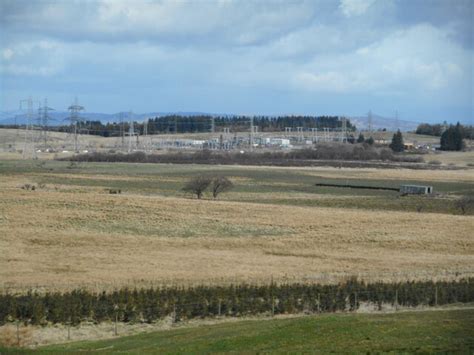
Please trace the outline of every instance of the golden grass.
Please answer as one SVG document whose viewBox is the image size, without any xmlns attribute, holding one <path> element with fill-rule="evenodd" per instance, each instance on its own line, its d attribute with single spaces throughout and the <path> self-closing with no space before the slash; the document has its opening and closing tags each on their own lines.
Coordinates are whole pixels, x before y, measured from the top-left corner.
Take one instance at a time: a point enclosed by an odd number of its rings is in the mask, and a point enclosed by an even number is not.
<svg viewBox="0 0 474 355">
<path fill-rule="evenodd" d="M 437 160 L 446 165 L 450 164 L 458 166 L 467 166 L 469 163 L 471 167 L 474 166 L 474 150 L 470 151 L 462 152 L 438 152 L 435 154 L 431 154 L 425 157 L 425 159 L 427 162 L 431 160 Z"/>
<path fill-rule="evenodd" d="M 14 176 L 0 182 L 0 279 L 5 287 L 19 288 L 40 285 L 50 288 L 66 289 L 82 286 L 101 288 L 128 285 L 222 283 L 235 282 L 268 282 L 271 277 L 278 281 L 322 281 L 328 276 L 336 278 L 365 272 L 376 278 L 394 278 L 401 274 L 419 278 L 447 275 L 451 273 L 474 274 L 474 242 L 472 234 L 473 217 L 436 214 L 415 214 L 400 212 L 382 212 L 344 209 L 298 207 L 263 204 L 143 196 L 98 194 L 96 189 L 85 190 L 80 193 L 50 190 L 24 191 L 14 186 L 23 182 Z"/>
<path fill-rule="evenodd" d="M 395 169 L 365 168 L 346 168 L 324 167 L 288 167 L 266 166 L 254 166 L 232 165 L 232 168 L 237 168 L 241 170 L 257 171 L 258 170 L 273 171 L 300 172 L 305 175 L 324 178 L 378 180 L 424 180 L 444 182 L 474 182 L 474 169 L 470 169 L 448 170 L 444 169 L 436 170 Z M 222 165 L 212 165 L 214 171 L 224 170 L 228 170 L 230 166 Z M 460 166 L 462 160 L 465 164 L 470 159 L 458 158 Z M 460 154 L 466 154 L 467 157 L 472 156 L 470 152 L 457 153 Z M 434 157 L 442 156 L 445 153 L 443 153 Z M 269 182 L 261 182 L 267 184 Z"/>
<path fill-rule="evenodd" d="M 309 169 L 307 174 L 315 177 L 334 178 L 362 179 L 375 180 L 385 179 L 390 180 L 422 180 L 437 181 L 441 182 L 445 181 L 460 182 L 470 182 L 474 181 L 474 169 L 448 170 L 421 170 L 399 169 L 378 169 L 374 168 L 354 169 L 348 168 L 342 169 L 326 167 L 317 168 Z"/>
</svg>

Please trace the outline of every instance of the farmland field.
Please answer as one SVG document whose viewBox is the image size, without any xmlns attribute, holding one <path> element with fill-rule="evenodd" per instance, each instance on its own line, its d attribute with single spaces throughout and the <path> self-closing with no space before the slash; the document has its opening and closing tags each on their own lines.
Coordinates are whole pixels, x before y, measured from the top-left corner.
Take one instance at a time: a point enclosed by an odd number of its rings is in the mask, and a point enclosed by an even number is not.
<svg viewBox="0 0 474 355">
<path fill-rule="evenodd" d="M 474 348 L 474 311 L 470 309 L 398 313 L 394 314 L 340 314 L 282 319 L 243 321 L 181 328 L 98 341 L 87 341 L 41 347 L 34 352 L 44 353 L 59 352 L 91 352 L 95 351 L 133 353 L 197 353 L 254 352 L 341 353 L 389 352 L 402 353 L 420 352 L 425 353 L 470 353 Z M 0 348 L 0 352 L 29 353 L 33 350 L 4 349 Z"/>
<path fill-rule="evenodd" d="M 471 211 L 462 216 L 454 202 L 461 196 L 474 193 L 474 170 L 402 170 L 311 168 L 283 168 L 228 166 L 92 163 L 5 160 L 0 162 L 0 277 L 3 288 L 22 289 L 39 286 L 48 289 L 68 289 L 80 287 L 104 289 L 122 286 L 211 284 L 248 282 L 268 283 L 271 278 L 281 282 L 330 282 L 356 274 L 368 279 L 429 278 L 449 278 L 474 275 L 474 241 L 471 234 L 474 218 Z M 200 173 L 226 175 L 234 182 L 236 188 L 213 201 L 207 194 L 201 201 L 180 190 L 188 179 Z M 437 195 L 433 197 L 400 197 L 397 192 L 315 187 L 316 182 L 342 183 L 394 187 L 404 183 L 419 183 L 433 185 Z M 123 190 L 121 195 L 109 195 L 109 188 Z M 22 189 L 25 184 L 36 186 L 34 191 Z"/>
</svg>

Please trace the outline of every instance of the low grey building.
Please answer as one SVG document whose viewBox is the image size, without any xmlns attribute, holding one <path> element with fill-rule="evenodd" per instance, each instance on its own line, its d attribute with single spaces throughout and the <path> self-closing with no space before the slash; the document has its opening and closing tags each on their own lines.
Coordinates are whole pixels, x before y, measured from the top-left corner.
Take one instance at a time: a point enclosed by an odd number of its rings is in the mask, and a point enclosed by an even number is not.
<svg viewBox="0 0 474 355">
<path fill-rule="evenodd" d="M 404 195 L 411 194 L 429 194 L 433 193 L 433 188 L 432 186 L 414 185 L 401 185 L 400 188 L 400 194 Z"/>
</svg>

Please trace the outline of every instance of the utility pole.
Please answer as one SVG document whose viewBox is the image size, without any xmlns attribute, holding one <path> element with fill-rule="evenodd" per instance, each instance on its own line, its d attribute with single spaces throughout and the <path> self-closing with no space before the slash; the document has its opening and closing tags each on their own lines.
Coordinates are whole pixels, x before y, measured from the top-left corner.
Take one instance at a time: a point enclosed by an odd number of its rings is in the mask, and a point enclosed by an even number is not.
<svg viewBox="0 0 474 355">
<path fill-rule="evenodd" d="M 20 325 L 20 321 L 18 319 L 16 322 L 16 332 L 17 342 L 17 346 L 20 346 L 20 333 L 19 329 Z"/>
<path fill-rule="evenodd" d="M 398 311 L 398 289 L 396 289 L 395 292 L 395 303 L 394 301 L 395 306 L 395 310 Z"/>
<path fill-rule="evenodd" d="M 231 141 L 230 134 L 230 128 L 228 127 L 224 127 L 223 130 L 224 142 L 225 148 L 226 150 L 230 149 L 231 144 L 230 141 Z"/>
<path fill-rule="evenodd" d="M 115 316 L 114 331 L 114 335 L 117 336 L 118 334 L 117 328 L 118 318 L 118 313 L 119 309 L 118 305 L 114 305 Z"/>
<path fill-rule="evenodd" d="M 303 141 L 304 138 L 303 127 L 297 127 L 298 139 L 299 141 Z"/>
<path fill-rule="evenodd" d="M 273 275 L 271 275 L 271 316 L 273 317 L 275 313 L 275 303 L 274 290 Z"/>
<path fill-rule="evenodd" d="M 324 136 L 325 142 L 329 142 L 330 141 L 329 128 L 325 127 L 327 128 L 324 128 Z"/>
<path fill-rule="evenodd" d="M 368 115 L 368 131 L 371 137 L 372 134 L 372 123 L 373 125 L 372 118 L 372 114 L 371 110 L 369 110 Z"/>
<path fill-rule="evenodd" d="M 213 116 L 211 116 L 211 133 L 215 133 L 215 117 Z"/>
<path fill-rule="evenodd" d="M 395 131 L 398 131 L 400 129 L 399 125 L 398 110 L 396 110 L 395 113 Z"/>
<path fill-rule="evenodd" d="M 250 118 L 250 151 L 254 150 L 253 149 L 254 131 L 254 119 L 252 115 Z"/>
<path fill-rule="evenodd" d="M 144 149 L 146 153 L 148 150 L 148 126 L 149 120 L 147 119 L 143 122 L 144 126 L 144 130 L 143 132 L 145 137 L 144 140 Z M 151 143 L 151 139 L 150 137 L 150 141 Z"/>
<path fill-rule="evenodd" d="M 119 117 L 120 122 L 120 126 L 121 144 L 121 149 L 123 152 L 125 145 L 125 136 L 124 121 L 123 112 L 120 112 Z"/>
<path fill-rule="evenodd" d="M 346 117 L 342 117 L 341 119 L 342 121 L 341 138 L 341 142 L 345 142 L 347 137 L 347 132 L 346 134 L 347 128 L 347 124 Z"/>
<path fill-rule="evenodd" d="M 316 144 L 318 140 L 317 135 L 317 128 L 311 128 L 312 134 L 312 138 L 313 142 L 316 142 Z"/>
<path fill-rule="evenodd" d="M 132 111 L 130 111 L 129 114 L 129 139 L 128 152 L 129 154 L 132 150 L 132 137 L 135 135 L 134 130 L 134 125 L 132 117 Z"/>
</svg>

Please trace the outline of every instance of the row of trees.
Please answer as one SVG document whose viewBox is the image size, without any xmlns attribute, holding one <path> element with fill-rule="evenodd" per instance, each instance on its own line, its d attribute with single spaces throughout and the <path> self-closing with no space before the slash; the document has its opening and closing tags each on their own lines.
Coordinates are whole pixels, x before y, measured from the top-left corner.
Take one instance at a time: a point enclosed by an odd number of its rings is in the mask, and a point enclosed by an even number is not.
<svg viewBox="0 0 474 355">
<path fill-rule="evenodd" d="M 461 130 L 461 126 L 458 122 L 456 126 L 451 126 L 446 130 L 442 134 L 440 140 L 440 145 L 441 150 L 452 151 L 459 151 L 464 148 L 463 135 L 462 128 Z"/>
<path fill-rule="evenodd" d="M 419 124 L 415 132 L 416 134 L 436 136 L 441 137 L 444 131 L 450 126 L 445 122 L 442 124 L 431 124 L 425 123 Z M 463 139 L 474 139 L 474 126 L 470 125 L 462 125 L 458 123 L 460 132 Z"/>
<path fill-rule="evenodd" d="M 440 136 L 440 149 L 447 151 L 461 151 L 464 147 L 464 139 L 474 139 L 474 126 L 462 126 L 459 122 L 455 125 L 439 124 L 421 124 L 417 127 L 416 134 L 422 134 L 436 136 Z"/>
<path fill-rule="evenodd" d="M 92 162 L 121 162 L 154 163 L 199 164 L 220 164 L 267 165 L 292 166 L 301 166 L 312 165 L 315 161 L 324 160 L 326 164 L 330 161 L 385 161 L 408 162 L 423 162 L 423 157 L 406 156 L 393 154 L 392 150 L 373 146 L 369 144 L 345 144 L 333 143 L 331 144 L 318 144 L 312 149 L 306 149 L 287 151 L 263 152 L 246 152 L 242 154 L 237 152 L 201 150 L 194 152 L 173 152 L 162 154 L 146 154 L 142 152 L 135 152 L 130 154 L 112 153 L 97 153 L 81 154 L 66 158 L 62 160 Z"/>
<path fill-rule="evenodd" d="M 134 122 L 134 131 L 142 136 L 146 132 L 150 134 L 179 133 L 210 132 L 212 128 L 213 121 L 215 131 L 223 131 L 224 127 L 229 128 L 231 132 L 245 131 L 249 130 L 251 117 L 247 116 L 221 116 L 199 115 L 184 116 L 182 115 L 168 115 L 166 116 L 152 118 L 144 122 Z M 321 128 L 338 129 L 342 127 L 342 121 L 341 117 L 335 116 L 281 116 L 277 117 L 259 116 L 252 116 L 253 124 L 260 132 L 271 131 L 284 131 L 286 127 L 296 128 L 301 127 L 306 130 L 313 128 L 323 129 Z M 85 133 L 107 137 L 112 136 L 120 136 L 129 132 L 129 122 L 111 122 L 104 124 L 99 120 L 91 121 L 87 120 L 78 122 L 78 127 L 80 131 Z M 58 127 L 51 127 L 51 129 L 57 130 L 63 132 L 69 132 L 72 128 L 66 124 Z M 353 126 L 349 119 L 346 119 L 346 126 L 349 131 L 355 130 L 355 126 Z"/>
<path fill-rule="evenodd" d="M 335 285 L 301 284 L 266 285 L 212 286 L 204 286 L 188 288 L 177 288 L 122 289 L 109 293 L 95 293 L 84 290 L 77 290 L 65 293 L 52 293 L 40 294 L 32 292 L 22 295 L 0 294 L 0 325 L 13 320 L 18 320 L 32 324 L 63 323 L 78 324 L 83 321 L 103 322 L 117 319 L 123 322 L 153 322 L 171 315 L 176 321 L 213 316 L 240 316 L 260 314 L 280 314 L 347 311 L 357 310 L 362 302 L 371 303 L 380 308 L 385 304 L 413 307 L 421 305 L 440 305 L 459 302 L 474 302 L 474 278 L 450 282 L 434 282 L 372 283 L 368 284 L 352 279 L 344 283 Z"/>
</svg>

